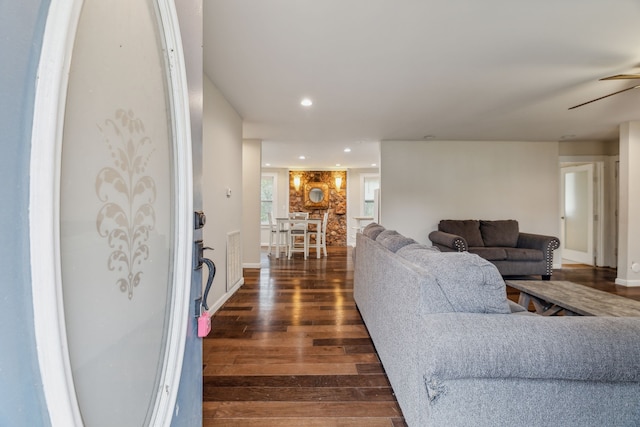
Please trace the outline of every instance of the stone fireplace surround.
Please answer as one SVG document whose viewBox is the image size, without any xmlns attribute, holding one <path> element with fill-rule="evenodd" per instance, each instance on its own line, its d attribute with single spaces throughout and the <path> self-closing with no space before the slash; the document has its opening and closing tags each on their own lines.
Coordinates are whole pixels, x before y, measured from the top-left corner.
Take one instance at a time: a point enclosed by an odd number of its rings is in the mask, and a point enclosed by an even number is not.
<svg viewBox="0 0 640 427">
<path fill-rule="evenodd" d="M 346 171 L 289 171 L 289 212 L 309 212 L 310 217 L 322 218 L 325 212 L 329 212 L 327 228 L 327 246 L 346 246 L 347 238 L 347 209 L 346 190 L 347 182 Z M 329 188 L 329 204 L 327 209 L 306 209 L 304 206 L 304 185 L 311 182 L 322 182 L 327 184 Z M 300 176 L 300 187 L 297 191 L 294 185 L 294 177 Z M 342 181 L 340 190 L 336 189 L 335 177 L 341 177 Z"/>
</svg>

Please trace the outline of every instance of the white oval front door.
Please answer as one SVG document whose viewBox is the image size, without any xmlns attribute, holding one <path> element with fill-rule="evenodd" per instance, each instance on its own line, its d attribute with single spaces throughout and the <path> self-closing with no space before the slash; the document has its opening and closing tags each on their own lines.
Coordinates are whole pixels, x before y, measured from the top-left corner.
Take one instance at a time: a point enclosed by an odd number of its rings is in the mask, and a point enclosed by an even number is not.
<svg viewBox="0 0 640 427">
<path fill-rule="evenodd" d="M 50 28 L 44 39 L 68 32 L 69 43 L 57 45 L 71 61 L 61 65 L 68 68 L 68 80 L 59 87 L 59 122 L 51 178 L 54 187 L 52 238 L 57 251 L 51 268 L 56 279 L 56 301 L 33 300 L 36 307 L 49 306 L 37 314 L 42 320 L 59 322 L 57 329 L 43 324 L 39 338 L 47 336 L 47 329 L 60 337 L 61 356 L 52 357 L 57 344 L 38 338 L 43 349 L 52 346 L 49 355 L 42 349 L 40 356 L 44 386 L 53 425 L 81 424 L 92 427 L 169 425 L 177 391 L 186 334 L 191 273 L 192 217 L 192 176 L 187 93 L 176 14 L 171 0 L 76 0 L 76 11 L 54 2 L 51 10 L 77 16 L 69 20 L 75 30 Z M 42 108 L 46 111 L 46 94 L 39 93 Z M 47 278 L 46 267 L 33 275 Z M 67 409 L 57 411 L 57 402 Z M 57 375 L 57 366 L 66 373 Z M 43 74 L 42 87 L 48 85 Z"/>
</svg>

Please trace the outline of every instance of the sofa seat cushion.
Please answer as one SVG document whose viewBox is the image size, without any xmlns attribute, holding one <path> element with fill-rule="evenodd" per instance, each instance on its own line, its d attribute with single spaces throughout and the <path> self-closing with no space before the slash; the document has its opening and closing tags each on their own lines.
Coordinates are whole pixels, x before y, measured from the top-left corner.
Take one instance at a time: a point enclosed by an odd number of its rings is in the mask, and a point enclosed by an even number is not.
<svg viewBox="0 0 640 427">
<path fill-rule="evenodd" d="M 471 247 L 467 250 L 471 253 L 476 254 L 483 258 L 487 260 L 492 261 L 507 260 L 507 254 L 506 250 L 511 248 L 493 247 Z"/>
<path fill-rule="evenodd" d="M 395 253 L 401 248 L 407 245 L 417 243 L 414 239 L 406 237 L 400 234 L 394 230 L 384 230 L 377 236 L 375 240 L 383 246 Z"/>
<path fill-rule="evenodd" d="M 443 232 L 460 236 L 465 239 L 469 247 L 474 247 L 485 246 L 480 230 L 480 222 L 477 220 L 441 220 L 438 226 L 438 229 Z"/>
<path fill-rule="evenodd" d="M 485 246 L 490 247 L 516 247 L 518 242 L 519 232 L 518 222 L 515 220 L 495 220 L 491 221 L 487 220 L 481 220 L 479 228 Z M 471 244 L 468 246 L 476 246 Z"/>
<path fill-rule="evenodd" d="M 492 313 L 507 314 L 511 312 L 506 295 L 506 286 L 496 267 L 488 261 L 474 254 L 467 252 L 440 252 L 415 246 L 411 248 L 407 247 L 397 253 L 397 254 L 421 267 L 430 273 L 434 278 L 455 312 L 480 313 Z M 430 307 L 429 311 L 434 313 L 432 301 L 425 302 L 424 307 Z M 449 307 L 441 307 L 443 313 Z"/>
<path fill-rule="evenodd" d="M 542 251 L 537 249 L 515 248 L 504 248 L 506 255 L 506 259 L 509 261 L 544 261 L 544 255 Z"/>
</svg>

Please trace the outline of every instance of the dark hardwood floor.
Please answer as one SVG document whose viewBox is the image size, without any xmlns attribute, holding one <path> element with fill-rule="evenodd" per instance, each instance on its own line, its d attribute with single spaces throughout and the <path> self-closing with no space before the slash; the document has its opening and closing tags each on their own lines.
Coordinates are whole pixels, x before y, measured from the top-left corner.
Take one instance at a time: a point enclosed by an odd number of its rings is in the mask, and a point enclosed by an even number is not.
<svg viewBox="0 0 640 427">
<path fill-rule="evenodd" d="M 397 427 L 405 425 L 402 415 L 353 300 L 353 267 L 350 248 L 330 247 L 328 258 L 303 260 L 300 253 L 292 260 L 272 258 L 263 253 L 261 270 L 244 270 L 245 285 L 214 315 L 211 334 L 203 342 L 203 426 L 321 427 Z M 573 281 L 640 300 L 640 290 L 614 286 L 615 270 L 586 268 L 582 266 L 566 266 L 554 273 L 553 279 Z M 517 301 L 517 294 L 510 289 L 508 296 Z"/>
</svg>

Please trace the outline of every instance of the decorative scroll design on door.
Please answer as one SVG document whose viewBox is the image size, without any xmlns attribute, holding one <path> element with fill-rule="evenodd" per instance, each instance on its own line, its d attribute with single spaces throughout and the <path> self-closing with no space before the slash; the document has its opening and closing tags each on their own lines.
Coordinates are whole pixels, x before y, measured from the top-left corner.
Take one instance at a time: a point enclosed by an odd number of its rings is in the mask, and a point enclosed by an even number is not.
<svg viewBox="0 0 640 427">
<path fill-rule="evenodd" d="M 145 133 L 144 125 L 141 119 L 137 118 L 131 110 L 118 109 L 115 113 L 115 118 L 106 119 L 103 126 L 97 125 L 110 152 L 113 165 L 105 167 L 98 172 L 95 184 L 96 195 L 103 204 L 98 213 L 96 223 L 99 235 L 107 240 L 109 246 L 112 250 L 106 262 L 110 271 L 116 270 L 120 275 L 116 282 L 122 292 L 126 292 L 130 300 L 133 296 L 133 288 L 140 284 L 143 273 L 142 263 L 149 258 L 148 240 L 150 231 L 154 228 L 156 219 L 153 205 L 156 199 L 156 186 L 152 177 L 145 174 L 153 151 L 152 141 Z"/>
</svg>

